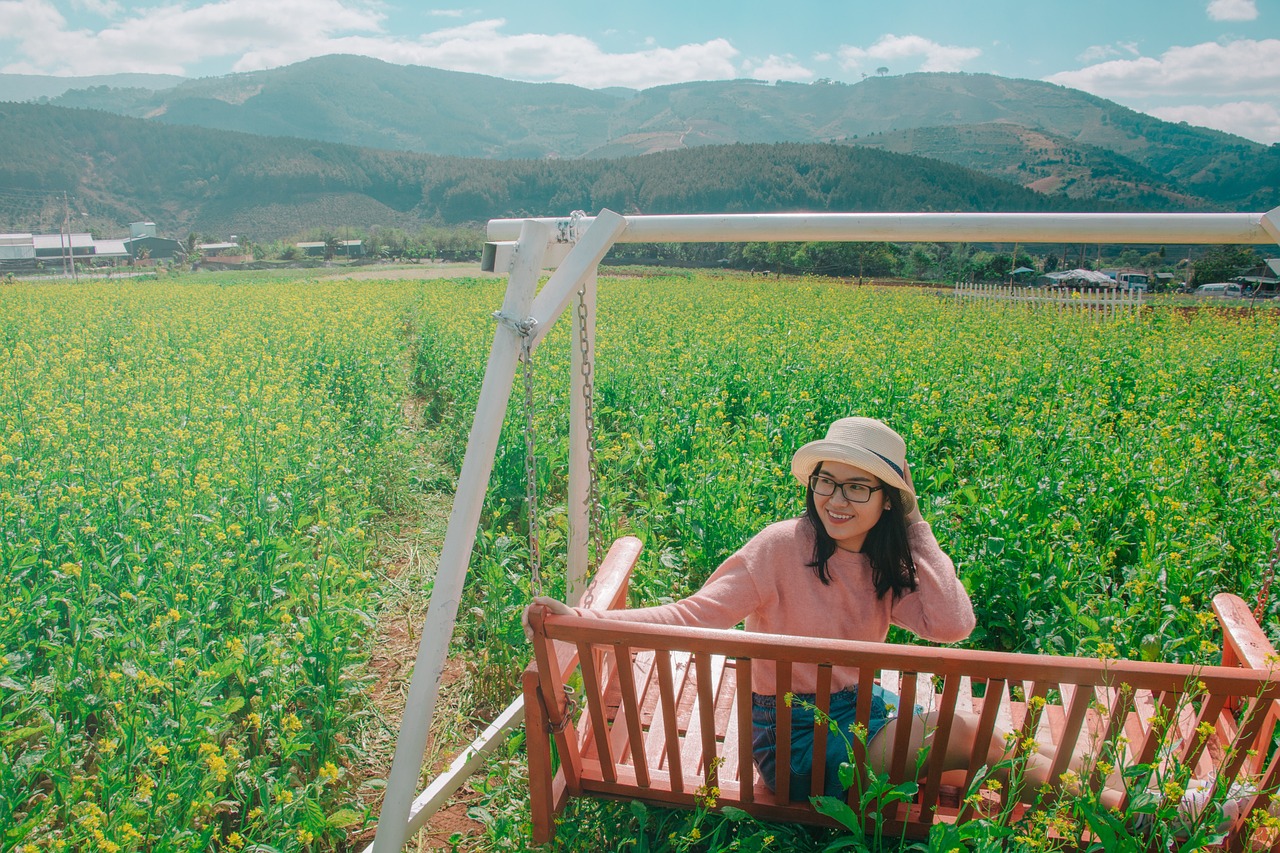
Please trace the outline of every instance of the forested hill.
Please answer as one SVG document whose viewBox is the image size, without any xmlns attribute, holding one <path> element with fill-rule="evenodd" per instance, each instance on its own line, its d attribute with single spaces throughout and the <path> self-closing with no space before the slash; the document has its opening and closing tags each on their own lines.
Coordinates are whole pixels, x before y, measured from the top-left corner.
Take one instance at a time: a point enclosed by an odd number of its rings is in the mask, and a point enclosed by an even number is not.
<svg viewBox="0 0 1280 853">
<path fill-rule="evenodd" d="M 129 220 L 155 220 L 163 233 L 239 234 L 261 241 L 286 236 L 308 227 L 454 223 L 524 215 L 564 215 L 576 209 L 655 213 L 826 210 L 974 211 L 979 210 L 1034 211 L 1100 209 L 1096 202 L 1034 192 L 958 166 L 918 157 L 840 145 L 800 144 L 711 146 L 614 160 L 486 160 L 443 157 L 161 124 L 99 112 L 29 104 L 0 104 L 0 187 L 19 190 L 0 194 L 0 231 L 39 229 L 20 200 L 40 193 L 68 192 L 80 221 L 103 233 L 119 233 Z"/>
<path fill-rule="evenodd" d="M 483 75 L 393 64 L 359 56 L 325 56 L 274 69 L 186 81 L 166 89 L 92 87 L 70 90 L 54 100 L 55 105 L 103 109 L 162 122 L 436 154 L 498 158 L 615 157 L 730 143 L 831 142 L 875 146 L 942 159 L 1032 186 L 1057 187 L 1081 197 L 1100 195 L 1125 203 L 1204 198 L 1231 209 L 1263 209 L 1280 203 L 1280 145 L 1267 147 L 1232 134 L 1161 120 L 1074 89 L 1039 81 L 1004 78 L 986 74 L 920 73 L 872 77 L 851 85 L 826 80 L 807 84 L 739 80 L 688 82 L 642 90 L 591 90 L 571 85 L 522 83 Z"/>
</svg>

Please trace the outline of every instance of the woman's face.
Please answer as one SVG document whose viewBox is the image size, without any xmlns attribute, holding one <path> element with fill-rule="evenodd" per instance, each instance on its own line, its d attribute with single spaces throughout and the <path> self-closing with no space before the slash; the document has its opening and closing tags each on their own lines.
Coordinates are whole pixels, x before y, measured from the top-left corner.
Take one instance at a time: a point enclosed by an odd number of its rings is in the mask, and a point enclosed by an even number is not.
<svg viewBox="0 0 1280 853">
<path fill-rule="evenodd" d="M 868 533 L 879 520 L 886 507 L 887 497 L 881 481 L 873 475 L 861 469 L 845 463 L 833 461 L 823 461 L 818 476 L 840 485 L 854 483 L 877 489 L 871 493 L 869 500 L 864 503 L 852 502 L 845 497 L 843 489 L 837 487 L 831 495 L 823 496 L 814 491 L 813 498 L 815 507 L 827 532 L 841 549 L 852 551 L 861 551 Z"/>
</svg>

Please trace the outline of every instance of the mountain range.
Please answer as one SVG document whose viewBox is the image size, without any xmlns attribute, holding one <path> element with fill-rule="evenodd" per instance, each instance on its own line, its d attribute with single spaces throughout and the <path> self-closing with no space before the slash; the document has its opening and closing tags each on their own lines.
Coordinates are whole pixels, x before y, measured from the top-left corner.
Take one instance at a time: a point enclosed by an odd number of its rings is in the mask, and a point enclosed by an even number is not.
<svg viewBox="0 0 1280 853">
<path fill-rule="evenodd" d="M 0 74 L 0 98 L 92 111 L 103 119 L 102 134 L 142 134 L 105 122 L 107 112 L 140 119 L 157 128 L 177 125 L 284 139 L 249 144 L 237 133 L 233 145 L 250 145 L 264 170 L 281 175 L 307 159 L 304 140 L 337 144 L 346 154 L 326 147 L 322 162 L 357 161 L 402 172 L 395 180 L 413 182 L 416 171 L 438 172 L 454 158 L 514 161 L 528 166 L 449 167 L 470 173 L 472 183 L 486 184 L 496 175 L 542 169 L 573 186 L 575 170 L 600 173 L 597 162 L 736 144 L 800 143 L 871 149 L 947 162 L 1035 191 L 1052 208 L 1063 198 L 1094 208 L 1162 210 L 1268 209 L 1280 203 L 1280 145 L 1265 146 L 1232 134 L 1160 120 L 1079 91 L 1043 82 L 958 73 L 922 73 L 868 78 L 852 85 L 829 81 L 801 84 L 740 80 L 675 84 L 640 91 L 515 82 L 482 75 L 392 64 L 357 56 L 326 56 L 275 69 L 193 80 L 144 75 L 62 81 L 60 92 L 46 79 Z M 398 186 L 394 210 L 449 220 L 451 204 L 432 204 L 425 186 Z M 0 186 L 33 182 L 11 156 L 0 162 Z M 93 173 L 104 177 L 113 168 L 109 157 L 92 157 L 92 141 L 84 139 L 72 160 L 93 159 Z M 444 157 L 435 165 L 409 166 L 406 152 Z M 47 173 L 74 168 L 45 156 L 35 170 Z M 511 191 L 478 192 L 498 203 Z M 212 137 L 201 137 L 199 149 L 218 148 Z M 944 190 L 930 209 L 945 209 Z M 37 82 L 51 94 L 32 95 Z M 574 169 L 551 164 L 576 161 Z M 186 174 L 203 168 L 190 162 Z"/>
</svg>

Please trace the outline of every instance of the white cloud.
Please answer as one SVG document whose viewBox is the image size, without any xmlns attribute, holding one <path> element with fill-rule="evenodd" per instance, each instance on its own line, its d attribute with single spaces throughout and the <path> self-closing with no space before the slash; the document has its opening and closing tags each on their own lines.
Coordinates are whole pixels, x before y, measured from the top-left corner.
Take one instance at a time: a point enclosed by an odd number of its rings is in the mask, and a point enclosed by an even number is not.
<svg viewBox="0 0 1280 853">
<path fill-rule="evenodd" d="M 929 39 L 915 35 L 901 36 L 886 33 L 868 48 L 842 46 L 837 53 L 844 70 L 855 70 L 869 62 L 887 63 L 897 61 L 903 62 L 922 58 L 915 70 L 930 72 L 935 71 L 957 71 L 966 63 L 981 55 L 981 49 L 940 44 Z"/>
<path fill-rule="evenodd" d="M 1280 39 L 1240 40 L 1227 43 L 1208 42 L 1185 47 L 1175 45 L 1158 58 L 1146 57 L 1107 61 L 1077 70 L 1061 72 L 1047 77 L 1048 81 L 1076 88 L 1106 97 L 1224 96 L 1258 95 L 1270 98 L 1280 92 Z"/>
<path fill-rule="evenodd" d="M 321 47 L 331 43 L 337 34 L 345 32 L 380 32 L 381 13 L 338 0 L 220 0 L 189 8 L 177 4 L 149 8 L 96 30 L 70 30 L 48 0 L 23 0 L 18 4 L 42 19 L 34 26 L 11 29 L 20 43 L 17 52 L 25 58 L 2 69 L 7 72 L 70 75 L 87 75 L 129 71 L 183 74 L 187 66 L 205 59 L 232 56 L 278 44 L 301 43 Z M 58 44 L 58 51 L 49 51 L 49 44 Z"/>
<path fill-rule="evenodd" d="M 1136 56 L 1141 54 L 1135 42 L 1119 42 L 1114 44 L 1090 46 L 1077 57 L 1078 61 L 1086 63 L 1095 63 L 1123 55 Z"/>
<path fill-rule="evenodd" d="M 745 68 L 748 77 L 769 81 L 781 80 L 791 82 L 807 82 L 815 76 L 812 71 L 796 62 L 791 56 L 782 57 L 771 55 L 766 59 L 758 64 L 746 63 Z"/>
<path fill-rule="evenodd" d="M 322 55 L 338 53 L 362 54 L 396 63 L 425 65 L 523 80 L 571 83 L 588 87 L 623 86 L 638 88 L 685 81 L 736 78 L 738 52 L 725 38 L 667 48 L 649 42 L 643 50 L 609 54 L 588 38 L 571 34 L 505 33 L 503 19 L 484 20 L 441 29 L 413 38 L 394 37 L 383 29 L 384 14 L 374 0 L 219 0 L 189 7 L 172 2 L 133 13 L 98 30 L 71 30 L 50 0 L 0 0 L 0 19 L 14 25 L 7 33 L 21 33 L 17 54 L 22 57 L 1 70 L 13 73 L 84 75 L 129 71 L 182 74 L 192 65 L 209 59 L 233 58 L 233 71 L 247 71 L 275 67 Z M 47 46 L 56 42 L 61 48 L 52 53 Z"/>
<path fill-rule="evenodd" d="M 1166 121 L 1177 122 L 1184 121 L 1190 124 L 1218 129 L 1267 144 L 1280 141 L 1280 108 L 1276 104 L 1248 101 L 1241 101 L 1210 106 L 1202 105 L 1188 105 L 1159 107 L 1148 110 L 1151 114 Z"/>
<path fill-rule="evenodd" d="M 1217 21 L 1253 21 L 1259 16 L 1255 0 L 1210 0 L 1206 10 L 1210 19 Z"/>
<path fill-rule="evenodd" d="M 461 9 L 433 9 L 428 12 L 429 15 L 434 16 L 460 18 L 466 13 Z"/>
<path fill-rule="evenodd" d="M 4 20 L 4 26 L 0 28 L 0 40 L 21 41 L 25 39 L 37 40 L 52 37 L 66 29 L 67 21 L 52 3 L 47 0 L 0 0 L 0 20 Z"/>
</svg>

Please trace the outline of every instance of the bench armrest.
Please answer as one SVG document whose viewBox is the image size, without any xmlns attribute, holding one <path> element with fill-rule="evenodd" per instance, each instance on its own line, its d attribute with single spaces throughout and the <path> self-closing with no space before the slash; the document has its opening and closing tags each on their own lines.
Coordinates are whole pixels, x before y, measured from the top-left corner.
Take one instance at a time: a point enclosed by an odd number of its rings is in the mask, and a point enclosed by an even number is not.
<svg viewBox="0 0 1280 853">
<path fill-rule="evenodd" d="M 615 540 L 601 563 L 593 580 L 577 605 L 596 612 L 626 607 L 630 575 L 637 561 L 643 545 L 639 538 L 627 536 Z"/>
<path fill-rule="evenodd" d="M 1222 593 L 1213 598 L 1213 606 L 1223 630 L 1223 665 L 1230 666 L 1240 665 L 1252 669 L 1268 670 L 1273 669 L 1280 670 L 1280 660 L 1273 645 L 1257 623 L 1245 602 L 1234 594 Z"/>
</svg>

